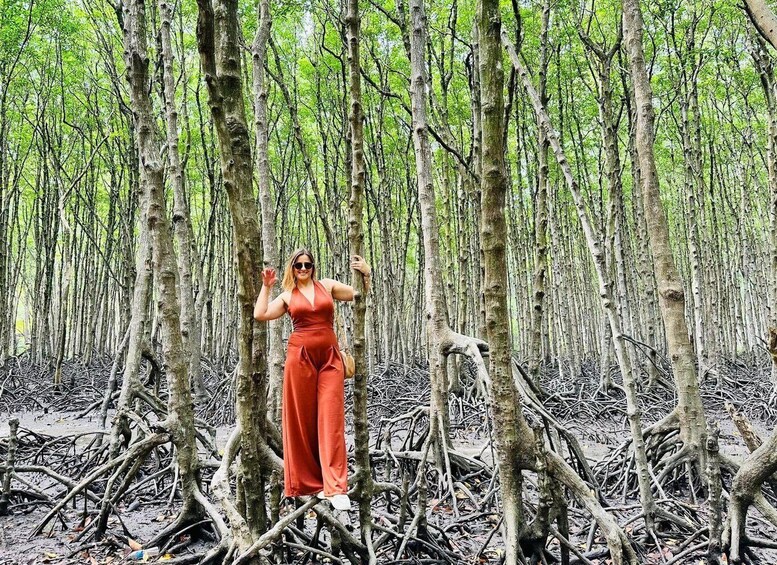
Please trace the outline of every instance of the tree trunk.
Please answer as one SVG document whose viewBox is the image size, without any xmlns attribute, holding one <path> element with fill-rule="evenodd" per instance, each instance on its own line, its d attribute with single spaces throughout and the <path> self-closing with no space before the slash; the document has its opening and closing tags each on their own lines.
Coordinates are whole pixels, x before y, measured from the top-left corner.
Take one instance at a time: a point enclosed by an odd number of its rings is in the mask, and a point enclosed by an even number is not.
<svg viewBox="0 0 777 565">
<path fill-rule="evenodd" d="M 614 273 L 615 280 L 611 290 L 622 330 L 626 334 L 633 336 L 633 330 L 626 271 L 627 267 L 624 246 L 627 236 L 623 202 L 622 169 L 618 146 L 617 125 L 613 108 L 613 90 L 611 82 L 612 62 L 621 45 L 621 31 L 611 47 L 607 50 L 605 45 L 594 43 L 580 25 L 578 32 L 588 52 L 592 54 L 596 64 L 597 100 L 604 152 L 604 166 L 609 192 L 609 202 L 606 232 L 610 257 L 610 262 L 614 263 L 614 270 L 611 266 L 607 272 Z M 630 374 L 634 369 L 635 362 L 632 347 L 626 345 L 626 358 Z"/>
<path fill-rule="evenodd" d="M 729 557 L 729 562 L 737 564 L 742 563 L 743 550 L 746 543 L 746 518 L 749 507 L 753 504 L 757 497 L 762 497 L 761 490 L 763 483 L 777 471 L 777 430 L 772 436 L 747 458 L 735 476 L 732 485 L 728 515 L 723 537 L 723 546 Z"/>
<path fill-rule="evenodd" d="M 138 150 L 141 164 L 141 181 L 144 189 L 146 206 L 141 217 L 146 223 L 151 242 L 154 275 L 157 288 L 157 307 L 160 315 L 162 347 L 169 394 L 167 419 L 161 424 L 171 433 L 176 450 L 176 460 L 182 484 L 183 507 L 179 519 L 185 525 L 199 517 L 201 509 L 196 497 L 199 490 L 199 461 L 196 444 L 193 407 L 189 386 L 186 355 L 181 334 L 180 311 L 177 284 L 177 264 L 169 235 L 170 229 L 165 210 L 163 166 L 160 160 L 160 149 L 156 140 L 157 131 L 149 93 L 150 78 L 148 72 L 149 61 L 146 44 L 145 6 L 142 0 L 133 0 L 124 6 L 124 34 L 132 105 L 135 117 Z"/>
<path fill-rule="evenodd" d="M 109 449 L 109 457 L 114 458 L 118 456 L 122 446 L 127 447 L 131 437 L 127 412 L 132 410 L 132 403 L 144 389 L 139 377 L 145 337 L 148 333 L 150 321 L 149 307 L 151 302 L 152 278 L 152 260 L 151 239 L 148 223 L 144 221 L 142 215 L 147 209 L 148 196 L 141 178 L 141 169 L 139 146 L 139 133 L 133 118 L 129 124 L 132 149 L 130 161 L 130 195 L 128 204 L 132 204 L 135 196 L 141 215 L 138 221 L 138 242 L 135 255 L 134 275 L 128 264 L 125 282 L 127 289 L 132 289 L 128 327 L 129 335 L 121 388 L 111 429 Z M 118 3 L 115 7 L 117 19 L 124 31 L 125 25 L 125 17 Z M 125 243 L 132 241 L 131 228 L 123 234 Z M 126 60 L 128 69 L 132 61 Z M 127 214 L 131 219 L 135 213 Z M 98 528 L 98 537 L 101 535 Z"/>
<path fill-rule="evenodd" d="M 435 461 L 441 468 L 444 461 L 442 450 L 450 445 L 448 422 L 446 361 L 442 353 L 443 332 L 448 328 L 447 307 L 444 291 L 439 245 L 439 229 L 436 210 L 436 201 L 432 175 L 432 155 L 427 133 L 426 78 L 426 61 L 425 52 L 427 44 L 426 18 L 423 0 L 411 0 L 409 5 L 411 22 L 409 33 L 411 72 L 410 92 L 411 96 L 413 142 L 415 153 L 416 174 L 421 212 L 424 253 L 424 290 L 426 314 L 426 328 L 429 345 L 429 370 L 432 389 L 429 420 L 438 424 L 429 428 L 437 430 Z"/>
<path fill-rule="evenodd" d="M 537 187 L 534 199 L 534 228 L 535 268 L 532 283 L 531 342 L 529 354 L 529 371 L 536 384 L 539 385 L 540 367 L 543 359 L 542 350 L 542 332 L 546 292 L 546 278 L 548 263 L 548 244 L 547 240 L 548 222 L 548 209 L 547 204 L 549 181 L 548 153 L 549 145 L 545 129 L 539 125 L 538 130 L 538 152 Z M 547 72 L 549 56 L 548 37 L 549 33 L 550 1 L 544 0 L 542 11 L 542 25 L 540 35 L 540 57 L 538 73 L 539 77 L 538 93 L 542 106 L 546 108 L 549 100 L 547 92 Z"/>
<path fill-rule="evenodd" d="M 652 90 L 647 72 L 642 41 L 642 16 L 639 0 L 623 0 L 624 35 L 627 47 L 636 105 L 636 150 L 640 166 L 642 196 L 659 296 L 659 303 L 665 329 L 668 352 L 671 358 L 678 397 L 678 405 L 672 417 L 678 417 L 683 448 L 666 467 L 680 462 L 685 455 L 691 458 L 702 481 L 706 483 L 706 419 L 701 400 L 695 364 L 695 356 L 685 319 L 685 299 L 682 282 L 675 264 L 671 247 L 667 220 L 661 199 L 653 148 L 654 144 L 654 113 L 652 103 Z"/>
<path fill-rule="evenodd" d="M 764 0 L 745 0 L 744 6 L 753 23 L 760 34 L 777 50 L 777 17 Z"/>
<path fill-rule="evenodd" d="M 263 475 L 272 468 L 267 458 L 265 434 L 267 392 L 266 325 L 253 321 L 253 305 L 260 282 L 262 246 L 257 207 L 252 188 L 252 161 L 244 108 L 242 85 L 239 27 L 236 0 L 198 0 L 197 40 L 213 119 L 218 137 L 223 182 L 228 198 L 233 230 L 234 255 L 236 263 L 238 305 L 240 310 L 237 338 L 239 359 L 236 369 L 236 413 L 241 449 L 238 479 L 243 495 L 241 513 L 254 540 L 260 536 L 265 514 L 264 486 Z M 243 544 L 247 540 L 242 536 L 237 542 Z"/>
<path fill-rule="evenodd" d="M 446 357 L 452 353 L 466 354 L 476 365 L 481 392 L 485 391 L 489 380 L 481 354 L 487 347 L 484 342 L 456 333 L 450 328 L 439 253 L 439 230 L 432 173 L 432 157 L 428 134 L 426 97 L 427 77 L 425 51 L 427 43 L 427 26 L 423 0 L 414 0 L 410 5 L 411 29 L 407 29 L 404 2 L 398 3 L 399 17 L 411 65 L 411 81 L 410 85 L 413 141 L 423 241 L 424 288 L 426 328 L 429 344 L 429 364 L 432 389 L 430 411 L 430 430 L 434 430 L 435 462 L 441 469 L 446 462 L 445 453 L 450 445 L 447 402 L 448 388 L 446 365 Z"/>
<path fill-rule="evenodd" d="M 369 373 L 365 357 L 365 346 L 367 298 L 363 275 L 357 271 L 352 271 L 351 283 L 356 292 L 354 299 L 353 334 L 353 352 L 355 364 L 354 387 L 354 421 L 356 472 L 355 480 L 358 504 L 361 540 L 367 548 L 370 565 L 377 562 L 372 541 L 372 513 L 371 508 L 374 489 L 371 471 L 367 407 L 368 401 L 367 378 Z M 363 214 L 366 173 L 364 154 L 364 139 L 361 79 L 360 44 L 360 29 L 361 19 L 358 0 L 348 0 L 346 17 L 350 104 L 349 118 L 351 143 L 351 166 L 348 229 L 349 255 L 364 256 Z"/>
<path fill-rule="evenodd" d="M 766 51 L 766 46 L 762 42 L 753 54 L 767 106 L 767 175 L 769 191 L 769 217 L 770 221 L 769 236 L 769 262 L 770 270 L 767 294 L 767 301 L 769 312 L 769 323 L 767 345 L 772 360 L 771 373 L 773 389 L 777 392 L 777 84 L 775 80 L 773 59 Z"/>
<path fill-rule="evenodd" d="M 650 253 L 645 245 L 638 245 L 636 251 L 636 269 L 639 274 L 635 293 L 645 298 L 638 302 L 637 321 L 636 328 L 640 330 L 639 336 L 650 348 L 647 355 L 646 369 L 648 374 L 648 390 L 659 380 L 658 361 L 658 348 L 663 349 L 663 340 L 659 345 L 656 335 L 660 324 L 655 304 L 656 286 Z M 631 167 L 632 184 L 634 195 L 632 199 L 632 213 L 637 241 L 647 241 L 648 237 L 641 193 L 641 176 L 639 159 L 636 150 L 636 113 L 633 89 L 627 80 L 626 73 L 622 70 L 621 75 L 622 84 L 625 94 L 624 98 L 629 132 L 628 150 Z"/>
<path fill-rule="evenodd" d="M 699 99 L 698 94 L 698 78 L 702 63 L 702 56 L 698 55 L 699 48 L 696 44 L 696 37 L 698 21 L 695 10 L 691 14 L 690 26 L 680 32 L 685 36 L 677 39 L 674 21 L 671 28 L 672 39 L 680 66 L 680 131 L 682 143 L 684 171 L 684 188 L 687 206 L 686 223 L 688 246 L 688 260 L 691 276 L 691 308 L 693 323 L 693 342 L 696 354 L 698 371 L 703 376 L 709 366 L 706 339 L 712 333 L 706 331 L 705 316 L 705 303 L 710 302 L 707 293 L 713 297 L 719 294 L 712 289 L 705 289 L 703 267 L 705 254 L 701 239 L 699 224 L 703 215 L 705 187 L 702 166 Z M 715 251 L 711 248 L 708 253 Z"/>
<path fill-rule="evenodd" d="M 173 228 L 178 250 L 178 260 L 180 297 L 181 333 L 189 367 L 188 371 L 193 390 L 198 399 L 204 399 L 208 396 L 203 381 L 201 367 L 201 334 L 200 319 L 196 314 L 193 287 L 193 271 L 198 261 L 191 256 L 195 243 L 185 185 L 185 178 L 179 151 L 178 118 L 175 100 L 175 87 L 171 33 L 172 9 L 166 0 L 159 0 L 159 8 L 161 19 L 160 37 L 163 66 L 163 85 L 167 140 L 168 173 L 172 182 L 174 199 L 173 212 Z"/>
<path fill-rule="evenodd" d="M 267 49 L 270 36 L 271 16 L 269 0 L 259 0 L 259 25 L 252 46 L 253 68 L 253 87 L 256 145 L 256 165 L 262 217 L 262 240 L 264 256 L 263 265 L 280 269 L 280 258 L 277 247 L 275 223 L 276 211 L 272 196 L 268 149 L 269 149 L 269 134 L 267 116 L 267 99 L 268 95 L 266 83 L 265 68 L 267 61 Z M 283 320 L 274 320 L 269 323 L 269 364 L 268 409 L 273 422 L 279 422 L 281 414 L 281 395 L 284 363 L 283 334 Z"/>
<path fill-rule="evenodd" d="M 510 351 L 509 322 L 507 308 L 507 282 L 505 245 L 507 234 L 504 210 L 507 187 L 505 178 L 503 120 L 503 87 L 502 50 L 500 40 L 501 22 L 498 0 L 479 0 L 477 18 L 480 40 L 480 62 L 479 66 L 482 134 L 481 221 L 480 229 L 484 268 L 484 285 L 487 339 L 490 347 L 491 400 L 494 424 L 495 443 L 504 518 L 505 542 L 505 562 L 512 565 L 518 562 L 520 534 L 525 526 L 522 506 L 521 449 L 518 423 L 524 423 L 520 402 L 513 380 Z"/>
</svg>

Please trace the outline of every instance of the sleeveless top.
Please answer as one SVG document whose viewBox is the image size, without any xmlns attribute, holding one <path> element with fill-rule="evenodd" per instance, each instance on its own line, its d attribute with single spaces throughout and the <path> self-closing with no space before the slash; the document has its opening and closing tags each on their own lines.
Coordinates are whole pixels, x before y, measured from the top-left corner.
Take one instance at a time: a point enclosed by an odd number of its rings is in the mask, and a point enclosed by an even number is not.
<svg viewBox="0 0 777 565">
<path fill-rule="evenodd" d="M 290 301 L 288 305 L 288 311 L 292 319 L 294 331 L 333 330 L 334 324 L 334 301 L 326 289 L 318 280 L 313 281 L 315 291 L 313 304 L 308 300 L 296 286 L 292 289 Z"/>
</svg>

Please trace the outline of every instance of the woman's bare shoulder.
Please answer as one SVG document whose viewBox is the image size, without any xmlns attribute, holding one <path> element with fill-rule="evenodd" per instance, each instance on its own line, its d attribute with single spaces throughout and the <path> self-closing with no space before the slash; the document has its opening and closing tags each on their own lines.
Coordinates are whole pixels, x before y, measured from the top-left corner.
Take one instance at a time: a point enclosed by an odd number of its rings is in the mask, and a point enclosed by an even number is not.
<svg viewBox="0 0 777 565">
<path fill-rule="evenodd" d="M 329 278 L 321 278 L 323 279 L 319 279 L 319 283 L 330 293 L 331 293 L 333 286 L 338 282 L 333 279 Z"/>
</svg>

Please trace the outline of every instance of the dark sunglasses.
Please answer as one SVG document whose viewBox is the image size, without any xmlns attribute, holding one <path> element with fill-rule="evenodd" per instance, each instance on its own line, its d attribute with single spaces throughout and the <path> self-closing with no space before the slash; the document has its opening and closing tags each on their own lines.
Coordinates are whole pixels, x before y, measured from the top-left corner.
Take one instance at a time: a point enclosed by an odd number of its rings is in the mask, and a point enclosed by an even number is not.
<svg viewBox="0 0 777 565">
<path fill-rule="evenodd" d="M 296 270 L 300 270 L 304 269 L 309 270 L 313 268 L 314 264 L 311 262 L 297 262 L 293 264 L 293 266 Z"/>
</svg>

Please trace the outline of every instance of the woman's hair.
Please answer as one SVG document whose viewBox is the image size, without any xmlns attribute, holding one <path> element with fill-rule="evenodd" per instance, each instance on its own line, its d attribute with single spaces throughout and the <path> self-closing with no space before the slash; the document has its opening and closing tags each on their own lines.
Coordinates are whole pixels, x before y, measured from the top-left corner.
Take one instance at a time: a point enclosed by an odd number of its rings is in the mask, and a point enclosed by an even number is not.
<svg viewBox="0 0 777 565">
<path fill-rule="evenodd" d="M 304 255 L 308 256 L 313 264 L 311 275 L 311 278 L 315 280 L 316 271 L 315 260 L 314 256 L 308 249 L 303 247 L 298 249 L 291 254 L 285 268 L 282 283 L 282 287 L 284 291 L 290 291 L 296 286 L 296 278 L 293 266 L 295 262 L 297 262 L 298 258 Z"/>
</svg>

